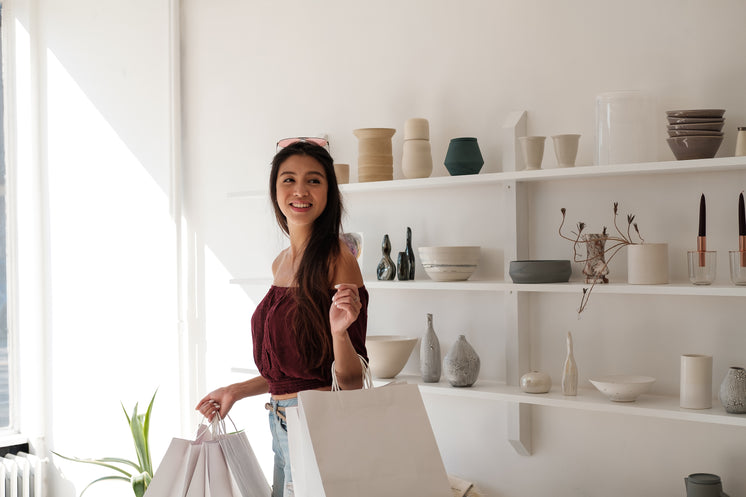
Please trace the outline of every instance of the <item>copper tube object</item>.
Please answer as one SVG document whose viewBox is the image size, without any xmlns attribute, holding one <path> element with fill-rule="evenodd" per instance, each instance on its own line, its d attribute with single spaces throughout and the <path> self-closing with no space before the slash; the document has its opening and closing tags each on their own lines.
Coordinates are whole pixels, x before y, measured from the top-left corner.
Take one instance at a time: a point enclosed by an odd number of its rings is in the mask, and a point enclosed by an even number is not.
<svg viewBox="0 0 746 497">
<path fill-rule="evenodd" d="M 706 236 L 697 236 L 697 250 L 699 253 L 699 266 L 703 268 L 706 264 L 706 256 L 705 252 L 707 251 L 706 244 Z"/>
<path fill-rule="evenodd" d="M 739 240 L 740 262 L 740 266 L 742 267 L 746 267 L 746 236 L 739 236 Z"/>
</svg>

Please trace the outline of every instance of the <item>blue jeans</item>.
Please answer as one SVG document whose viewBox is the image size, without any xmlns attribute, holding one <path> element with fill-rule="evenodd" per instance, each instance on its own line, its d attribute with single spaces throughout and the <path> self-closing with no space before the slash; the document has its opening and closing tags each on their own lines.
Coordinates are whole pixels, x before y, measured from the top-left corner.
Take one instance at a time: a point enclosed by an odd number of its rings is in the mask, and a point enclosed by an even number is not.
<svg viewBox="0 0 746 497">
<path fill-rule="evenodd" d="M 292 478 L 289 454 L 288 442 L 287 425 L 282 410 L 277 408 L 294 407 L 298 404 L 297 398 L 283 400 L 270 400 L 271 411 L 269 413 L 269 420 L 273 441 L 272 443 L 274 455 L 274 467 L 272 497 L 293 497 Z"/>
</svg>

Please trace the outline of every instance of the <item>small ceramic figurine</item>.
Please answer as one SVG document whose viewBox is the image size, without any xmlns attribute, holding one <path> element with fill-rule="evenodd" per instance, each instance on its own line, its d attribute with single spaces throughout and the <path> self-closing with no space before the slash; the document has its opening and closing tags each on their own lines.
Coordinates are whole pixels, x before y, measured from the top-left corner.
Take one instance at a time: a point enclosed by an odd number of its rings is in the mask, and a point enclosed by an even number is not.
<svg viewBox="0 0 746 497">
<path fill-rule="evenodd" d="M 399 252 L 397 263 L 397 276 L 400 281 L 404 281 L 409 280 L 409 259 L 406 252 Z"/>
<path fill-rule="evenodd" d="M 393 280 L 396 276 L 396 267 L 393 261 L 390 257 L 391 246 L 388 234 L 385 234 L 382 243 L 382 258 L 377 267 L 377 280 Z"/>
<path fill-rule="evenodd" d="M 409 269 L 408 280 L 415 280 L 415 258 L 414 253 L 412 247 L 412 232 L 410 227 L 407 227 L 406 236 L 406 245 L 405 252 L 408 258 Z"/>
<path fill-rule="evenodd" d="M 578 378 L 578 372 L 573 353 L 573 343 L 571 333 L 568 331 L 567 338 L 567 355 L 565 360 L 562 378 L 562 391 L 564 395 L 571 396 L 577 396 Z"/>
</svg>

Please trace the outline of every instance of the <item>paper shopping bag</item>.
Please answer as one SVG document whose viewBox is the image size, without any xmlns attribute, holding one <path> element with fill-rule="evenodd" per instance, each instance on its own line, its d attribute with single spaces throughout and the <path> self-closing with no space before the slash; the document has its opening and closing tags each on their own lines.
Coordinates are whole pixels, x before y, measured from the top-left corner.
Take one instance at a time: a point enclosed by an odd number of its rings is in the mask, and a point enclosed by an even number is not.
<svg viewBox="0 0 746 497">
<path fill-rule="evenodd" d="M 246 436 L 244 431 L 219 436 L 218 441 L 232 476 L 241 493 L 242 497 L 268 497 L 271 493 L 270 487 Z"/>
<path fill-rule="evenodd" d="M 145 497 L 183 497 L 196 465 L 199 449 L 192 441 L 178 438 L 173 438 L 158 467 L 145 493 Z"/>
<path fill-rule="evenodd" d="M 288 421 L 292 472 L 296 497 L 409 497 L 414 496 L 451 497 L 450 485 L 419 390 L 416 385 L 398 384 L 376 388 L 336 392 L 308 391 L 299 393 L 297 410 Z"/>
</svg>

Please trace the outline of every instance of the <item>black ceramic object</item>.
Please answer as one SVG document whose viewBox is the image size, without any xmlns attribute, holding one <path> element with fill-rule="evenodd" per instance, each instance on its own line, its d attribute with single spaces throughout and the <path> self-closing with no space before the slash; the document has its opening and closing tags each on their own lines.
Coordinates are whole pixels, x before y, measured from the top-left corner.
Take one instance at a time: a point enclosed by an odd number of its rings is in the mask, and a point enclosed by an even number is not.
<svg viewBox="0 0 746 497">
<path fill-rule="evenodd" d="M 556 283 L 569 281 L 571 274 L 571 265 L 569 260 L 521 260 L 510 262 L 509 274 L 514 283 Z"/>
<path fill-rule="evenodd" d="M 404 281 L 409 280 L 409 259 L 406 252 L 399 252 L 398 258 L 397 269 L 397 276 L 400 281 Z"/>
<path fill-rule="evenodd" d="M 405 253 L 407 254 L 409 266 L 408 280 L 415 280 L 415 258 L 411 243 L 412 235 L 411 227 L 407 227 L 406 244 Z"/>
<path fill-rule="evenodd" d="M 451 138 L 444 162 L 446 168 L 452 176 L 460 175 L 477 174 L 481 169 L 484 163 L 476 138 L 471 137 Z"/>
<path fill-rule="evenodd" d="M 388 235 L 385 234 L 382 243 L 382 258 L 377 267 L 377 280 L 393 280 L 396 276 L 396 267 L 393 261 L 390 257 L 391 246 Z"/>
</svg>

